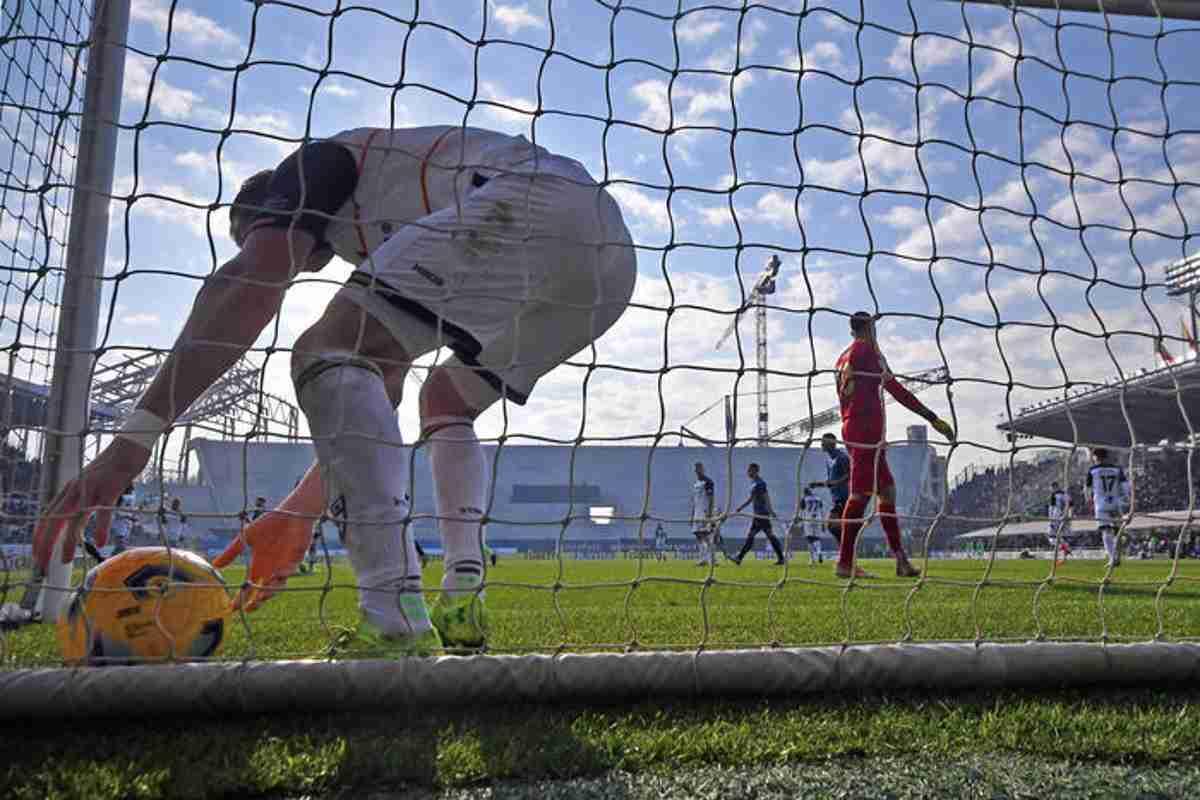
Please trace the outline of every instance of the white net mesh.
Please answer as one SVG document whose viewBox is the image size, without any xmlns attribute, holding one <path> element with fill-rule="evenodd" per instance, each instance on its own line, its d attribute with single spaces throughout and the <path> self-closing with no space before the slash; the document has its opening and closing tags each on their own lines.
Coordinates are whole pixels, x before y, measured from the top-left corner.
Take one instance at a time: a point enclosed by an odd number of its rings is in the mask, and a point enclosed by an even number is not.
<svg viewBox="0 0 1200 800">
<path fill-rule="evenodd" d="M 974 3 L 499 3 L 227 4 L 137 0 L 128 43 L 119 151 L 93 398 L 126 415 L 171 345 L 203 280 L 237 251 L 227 235 L 227 207 L 244 179 L 310 141 L 350 128 L 467 125 L 514 133 L 581 162 L 620 204 L 636 244 L 640 279 L 628 310 L 610 332 L 541 380 L 527 406 L 499 403 L 477 423 L 491 471 L 488 499 L 488 650 L 506 653 L 919 641 L 1194 640 L 1195 571 L 1191 566 L 1194 333 L 1187 282 L 1164 271 L 1193 255 L 1200 194 L 1200 87 L 1191 68 L 1200 27 L 1179 19 L 1000 8 Z M 9 386 L 5 487 L 11 506 L 36 474 L 37 419 L 23 416 L 17 392 L 45 392 L 62 267 L 63 212 L 82 71 L 75 58 L 88 21 L 50 1 L 4 7 L 4 324 Z M 282 311 L 232 374 L 163 439 L 127 513 L 133 544 L 177 543 L 212 556 L 246 526 L 260 497 L 268 508 L 286 496 L 313 458 L 288 376 L 288 352 L 353 269 L 342 260 L 294 280 Z M 905 544 L 926 572 L 920 581 L 893 581 L 877 522 L 862 535 L 857 558 L 888 579 L 847 582 L 829 575 L 833 542 L 822 524 L 804 526 L 803 488 L 828 477 L 816 436 L 838 424 L 834 363 L 847 342 L 847 316 L 860 309 L 876 313 L 889 366 L 959 431 L 956 446 L 935 444 L 902 409 L 889 407 L 887 434 Z M 319 657 L 355 615 L 355 577 L 332 524 L 283 594 L 228 627 L 221 659 Z M 1086 446 L 1108 445 L 1133 478 L 1132 505 L 1121 521 L 1125 566 L 1106 568 L 1084 492 Z M 747 465 L 754 461 L 767 479 L 789 562 L 776 568 L 771 550 L 749 550 L 741 568 L 728 563 L 749 527 Z M 432 556 L 425 587 L 436 593 L 441 549 L 427 451 L 412 449 L 413 512 L 407 530 Z M 694 462 L 705 462 L 724 521 L 724 565 L 696 567 Z M 1074 560 L 1056 564 L 1046 502 L 1055 479 L 1075 498 Z M 11 666 L 58 663 L 51 630 L 2 633 Z M 399 407 L 405 441 L 419 440 L 416 380 Z M 5 559 L 6 602 L 30 580 L 24 561 Z M 29 526 L 8 527 L 16 554 L 28 552 Z M 758 283 L 768 256 L 782 259 L 778 277 Z M 102 419 L 86 452 L 108 441 Z M 179 498 L 188 522 L 163 514 Z M 731 321 L 737 336 L 714 350 Z M 818 489 L 826 515 L 836 498 Z M 810 557 L 808 533 L 823 543 Z"/>
<path fill-rule="evenodd" d="M 3 291 L 0 310 L 0 341 L 4 350 L 3 387 L 0 391 L 0 448 L 0 492 L 3 496 L 3 524 L 0 539 L 10 566 L 29 566 L 21 545 L 29 543 L 37 507 L 40 471 L 39 457 L 64 278 L 66 242 L 86 66 L 86 42 L 91 19 L 88 2 L 45 2 L 41 3 L 6 3 L 0 15 L 4 60 L 0 99 L 0 157 L 3 171 L 0 207 L 0 257 L 3 261 Z"/>
</svg>

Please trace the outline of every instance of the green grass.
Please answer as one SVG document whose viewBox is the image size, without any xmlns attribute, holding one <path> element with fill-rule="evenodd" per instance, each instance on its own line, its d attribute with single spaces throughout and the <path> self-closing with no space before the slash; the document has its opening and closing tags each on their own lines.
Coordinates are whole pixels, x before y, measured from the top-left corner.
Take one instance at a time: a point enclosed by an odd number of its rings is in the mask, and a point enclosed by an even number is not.
<svg viewBox="0 0 1200 800">
<path fill-rule="evenodd" d="M 1126 690 L 807 697 L 786 701 L 647 702 L 616 707 L 540 706 L 354 714 L 303 713 L 235 719 L 112 720 L 0 727 L 0 752 L 21 755 L 0 763 L 3 796 L 19 798 L 353 797 L 462 792 L 498 781 L 495 797 L 847 796 L 896 797 L 979 796 L 1189 797 L 1200 791 L 1200 687 Z M 1033 599 L 1050 566 L 1047 562 L 997 562 L 982 589 L 985 562 L 935 562 L 925 586 L 889 579 L 865 582 L 848 592 L 822 568 L 793 563 L 787 583 L 767 562 L 719 567 L 711 584 L 704 569 L 683 562 L 574 561 L 558 562 L 505 559 L 493 573 L 488 598 L 493 648 L 501 652 L 606 646 L 680 647 L 861 641 L 972 639 L 1034 636 L 1099 638 L 1104 627 L 1115 637 L 1148 639 L 1161 625 L 1167 637 L 1200 637 L 1200 564 L 1183 563 L 1176 581 L 1155 598 L 1171 572 L 1169 562 L 1127 562 L 1101 593 L 1101 563 L 1071 561 L 1042 592 L 1036 620 Z M 291 590 L 230 629 L 224 657 L 315 655 L 329 642 L 329 627 L 352 623 L 356 615 L 351 573 L 342 567 L 293 580 Z M 6 667 L 54 664 L 58 658 L 50 625 L 6 636 Z M 438 585 L 437 567 L 427 570 L 427 586 Z M 888 562 L 863 564 L 883 575 Z"/>
<path fill-rule="evenodd" d="M 1160 594 L 1172 570 L 1170 561 L 1125 562 L 1106 585 L 1101 561 L 1069 561 L 1038 594 L 1051 566 L 1047 561 L 996 561 L 989 575 L 984 561 L 931 561 L 928 581 L 914 591 L 915 582 L 886 577 L 858 583 L 850 590 L 832 577 L 830 564 L 810 568 L 803 557 L 792 564 L 787 574 L 764 561 L 718 567 L 710 584 L 707 570 L 684 561 L 542 561 L 503 559 L 488 577 L 489 647 L 496 652 L 552 651 L 557 649 L 676 648 L 754 646 L 773 643 L 795 645 L 911 639 L 917 641 L 1030 639 L 1034 637 L 1098 639 L 1106 633 L 1112 640 L 1152 638 L 1160 627 L 1167 638 L 1200 637 L 1200 562 L 1183 561 L 1174 582 Z M 288 590 L 251 615 L 232 618 L 221 655 L 231 658 L 309 657 L 323 653 L 335 628 L 354 624 L 357 618 L 353 572 L 339 563 L 330 576 L 324 568 L 292 579 Z M 5 662 L 10 666 L 43 666 L 59 662 L 52 626 L 41 626 L 9 638 Z M 882 576 L 890 574 L 891 561 L 863 561 L 864 566 Z M 426 570 L 426 587 L 440 585 L 440 563 Z M 243 579 L 240 568 L 224 573 L 232 588 Z"/>
<path fill-rule="evenodd" d="M 1026 771 L 1008 777 L 1030 785 L 1043 785 L 1068 769 L 1093 796 L 1127 796 L 1129 771 L 1151 776 L 1165 786 L 1200 786 L 1195 759 L 1200 753 L 1200 691 L 1077 692 L 835 697 L 778 702 L 645 703 L 631 707 L 521 706 L 438 713 L 424 711 L 366 714 L 300 714 L 234 720 L 112 720 L 80 724 L 0 729 L 0 749 L 21 755 L 0 768 L 0 781 L 10 798 L 361 797 L 372 791 L 474 787 L 497 780 L 516 781 L 515 797 L 545 797 L 547 791 L 531 782 L 613 778 L 613 774 L 668 775 L 719 767 L 742 775 L 744 781 L 774 769 L 807 765 L 822 782 L 811 788 L 823 795 L 871 788 L 855 772 L 883 772 L 882 764 L 905 764 L 913 787 L 949 786 L 974 779 L 964 763 L 1007 764 L 1015 758 Z M 890 796 L 942 796 L 946 795 L 896 792 Z"/>
</svg>

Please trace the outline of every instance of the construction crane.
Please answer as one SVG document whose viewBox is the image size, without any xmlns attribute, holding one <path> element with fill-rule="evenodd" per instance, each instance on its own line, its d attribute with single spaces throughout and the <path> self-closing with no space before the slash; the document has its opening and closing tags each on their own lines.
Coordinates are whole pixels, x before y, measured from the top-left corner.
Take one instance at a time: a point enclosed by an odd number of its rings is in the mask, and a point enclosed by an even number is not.
<svg viewBox="0 0 1200 800">
<path fill-rule="evenodd" d="M 806 439 L 814 432 L 833 425 L 840 420 L 840 406 L 834 406 L 805 419 L 795 421 L 771 432 L 769 438 L 776 441 L 781 440 L 794 442 Z M 945 367 L 937 367 L 909 375 L 896 375 L 897 380 L 915 395 L 933 386 L 947 383 L 949 378 L 948 371 Z M 887 402 L 893 400 L 889 394 L 883 399 Z"/>
<path fill-rule="evenodd" d="M 756 329 L 757 416 L 757 442 L 759 446 L 766 446 L 769 439 L 768 430 L 767 319 L 766 315 L 767 307 L 762 301 L 765 296 L 775 293 L 776 279 L 782 262 L 777 255 L 772 255 L 757 279 L 751 292 L 745 303 L 737 310 L 731 323 L 717 342 L 714 349 L 719 350 L 735 331 L 741 319 L 741 314 L 751 307 L 755 307 Z"/>
</svg>

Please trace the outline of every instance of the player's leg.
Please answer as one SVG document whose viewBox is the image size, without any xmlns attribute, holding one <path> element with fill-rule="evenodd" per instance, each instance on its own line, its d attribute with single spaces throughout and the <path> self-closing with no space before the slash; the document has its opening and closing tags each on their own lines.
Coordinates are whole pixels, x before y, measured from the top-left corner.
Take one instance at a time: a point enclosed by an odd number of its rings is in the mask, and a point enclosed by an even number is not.
<svg viewBox="0 0 1200 800">
<path fill-rule="evenodd" d="M 834 541 L 834 543 L 840 545 L 842 525 L 842 520 L 844 513 L 846 501 L 836 500 L 833 503 L 826 522 L 826 527 Z"/>
<path fill-rule="evenodd" d="M 1101 525 L 1100 530 L 1103 544 L 1107 557 L 1108 566 L 1116 566 L 1118 561 L 1116 550 L 1117 540 L 1116 529 L 1108 525 Z"/>
<path fill-rule="evenodd" d="M 904 548 L 896 508 L 896 488 L 885 458 L 881 455 L 880 488 L 878 508 L 881 523 L 886 539 L 896 561 L 896 573 L 898 577 L 920 577 L 920 571 L 912 565 Z"/>
<path fill-rule="evenodd" d="M 877 451 L 876 447 L 869 447 L 848 445 L 847 449 L 850 460 L 850 495 L 843 508 L 838 562 L 835 569 L 838 577 L 847 578 L 856 573 L 860 576 L 867 574 L 855 567 L 855 551 L 858 535 L 866 521 L 866 511 L 872 495 L 877 491 L 875 478 Z"/>
<path fill-rule="evenodd" d="M 415 295 L 438 314 L 439 334 L 453 327 L 472 332 L 474 339 L 455 342 L 455 356 L 433 371 L 421 390 L 420 407 L 423 444 L 429 449 L 439 524 L 446 556 L 445 598 L 479 597 L 484 577 L 482 553 L 492 480 L 474 425 L 475 418 L 501 398 L 523 405 L 540 377 L 596 340 L 615 323 L 627 306 L 637 274 L 631 239 L 615 202 L 577 166 L 567 170 L 569 178 L 546 175 L 494 179 L 470 197 L 439 229 L 419 235 L 404 251 L 404 271 L 394 274 L 395 288 Z M 430 284 L 459 286 L 455 295 L 433 291 Z M 414 258 L 422 265 L 419 275 L 410 269 Z"/>
<path fill-rule="evenodd" d="M 719 530 L 714 526 L 710 526 L 705 531 L 705 539 L 708 552 L 709 563 L 715 566 L 718 562 L 718 555 L 722 552 L 719 545 Z"/>
<path fill-rule="evenodd" d="M 757 523 L 757 519 L 752 519 L 744 542 L 736 556 L 731 559 L 733 563 L 740 566 L 745 556 L 753 549 L 758 531 Z"/>
<path fill-rule="evenodd" d="M 390 332 L 357 305 L 340 296 L 334 298 L 321 319 L 298 338 L 292 360 L 292 376 L 300 406 L 307 417 L 327 499 L 334 517 L 339 520 L 344 544 L 359 585 L 359 605 L 364 619 L 374 630 L 362 631 L 369 638 L 375 634 L 406 644 L 435 641 L 421 589 L 421 568 L 407 522 L 410 509 L 408 465 L 395 413 L 399 389 L 412 357 Z"/>
<path fill-rule="evenodd" d="M 784 565 L 786 561 L 782 545 L 779 539 L 773 532 L 773 526 L 770 519 L 762 520 L 762 531 L 765 535 L 774 551 L 777 557 L 776 565 Z"/>
<path fill-rule="evenodd" d="M 707 565 L 707 543 L 704 529 L 697 529 L 693 531 L 697 543 L 698 553 L 697 565 Z"/>
</svg>

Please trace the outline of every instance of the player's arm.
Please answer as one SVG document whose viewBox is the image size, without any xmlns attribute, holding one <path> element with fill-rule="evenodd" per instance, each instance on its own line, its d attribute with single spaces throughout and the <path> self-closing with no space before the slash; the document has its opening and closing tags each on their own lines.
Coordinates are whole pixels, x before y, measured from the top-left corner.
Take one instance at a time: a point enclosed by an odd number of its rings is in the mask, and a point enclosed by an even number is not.
<svg viewBox="0 0 1200 800">
<path fill-rule="evenodd" d="M 183 329 L 163 365 L 140 400 L 123 431 L 51 502 L 35 533 L 34 554 L 37 564 L 44 570 L 60 534 L 68 534 L 63 551 L 64 564 L 73 556 L 75 540 L 88 510 L 97 509 L 96 538 L 100 544 L 106 541 L 115 499 L 145 467 L 155 440 L 179 414 L 246 352 L 279 309 L 292 273 L 292 263 L 305 263 L 314 245 L 313 236 L 301 230 L 266 229 L 253 232 L 240 252 L 208 278 L 198 294 Z"/>
<path fill-rule="evenodd" d="M 924 419 L 940 434 L 951 442 L 955 441 L 956 435 L 952 426 L 926 406 L 891 374 L 884 363 L 880 363 L 880 371 L 883 376 L 883 386 L 894 399 L 906 408 Z"/>
<path fill-rule="evenodd" d="M 705 484 L 706 504 L 706 522 L 710 522 L 714 520 L 715 516 L 715 493 L 713 484 L 711 481 Z"/>
</svg>

